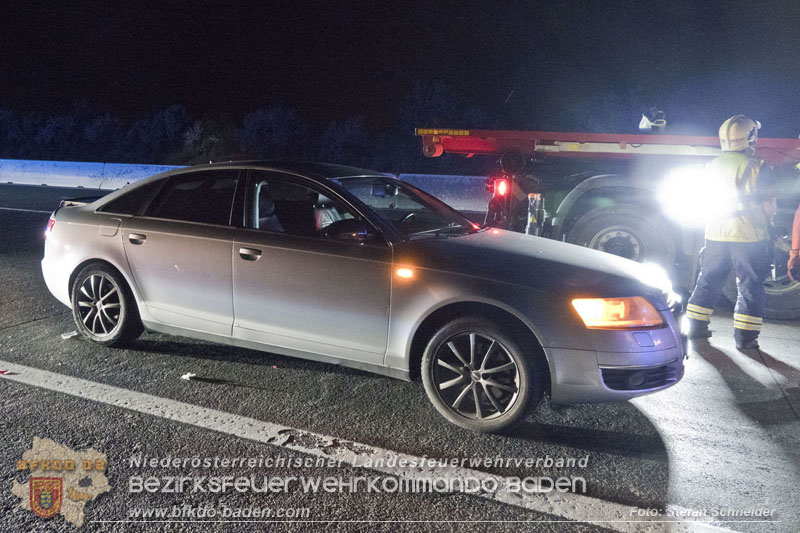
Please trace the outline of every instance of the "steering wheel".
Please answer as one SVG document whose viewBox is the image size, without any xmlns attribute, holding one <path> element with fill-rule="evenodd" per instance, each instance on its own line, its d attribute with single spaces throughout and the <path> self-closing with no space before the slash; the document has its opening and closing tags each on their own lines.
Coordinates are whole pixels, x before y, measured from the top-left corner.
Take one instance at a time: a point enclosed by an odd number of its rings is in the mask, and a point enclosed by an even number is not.
<svg viewBox="0 0 800 533">
<path fill-rule="evenodd" d="M 404 227 L 407 225 L 413 226 L 417 221 L 417 212 L 410 212 L 400 220 L 399 225 L 400 227 Z"/>
</svg>

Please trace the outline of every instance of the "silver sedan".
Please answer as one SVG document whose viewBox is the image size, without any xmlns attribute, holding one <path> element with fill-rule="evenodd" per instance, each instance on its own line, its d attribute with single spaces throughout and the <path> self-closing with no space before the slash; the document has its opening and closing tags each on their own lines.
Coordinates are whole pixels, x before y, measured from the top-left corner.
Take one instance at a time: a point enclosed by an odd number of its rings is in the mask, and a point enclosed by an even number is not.
<svg viewBox="0 0 800 533">
<path fill-rule="evenodd" d="M 573 245 L 477 225 L 432 196 L 389 175 L 337 165 L 244 162 L 198 166 L 157 175 L 95 200 L 65 201 L 49 220 L 42 269 L 49 291 L 72 310 L 77 329 L 86 339 L 109 346 L 131 341 L 145 329 L 343 365 L 408 380 L 419 376 L 434 407 L 452 423 L 477 431 L 496 431 L 515 425 L 547 393 L 555 404 L 623 400 L 671 387 L 682 378 L 685 353 L 668 279 L 652 267 Z"/>
</svg>

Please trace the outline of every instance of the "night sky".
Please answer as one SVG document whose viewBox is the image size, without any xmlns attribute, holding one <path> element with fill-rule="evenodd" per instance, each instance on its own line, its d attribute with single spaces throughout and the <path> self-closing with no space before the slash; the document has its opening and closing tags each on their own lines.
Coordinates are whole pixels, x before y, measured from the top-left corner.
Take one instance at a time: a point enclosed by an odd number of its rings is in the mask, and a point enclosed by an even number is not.
<svg viewBox="0 0 800 533">
<path fill-rule="evenodd" d="M 268 105 L 290 106 L 317 123 L 361 116 L 372 131 L 384 131 L 395 126 L 394 119 L 415 82 L 442 82 L 464 105 L 480 107 L 501 118 L 496 126 L 559 129 L 594 123 L 597 129 L 623 123 L 635 129 L 641 108 L 658 104 L 678 129 L 714 134 L 721 120 L 741 111 L 763 121 L 765 136 L 796 136 L 800 130 L 800 1 L 674 1 L 426 2 L 285 2 L 137 1 L 126 4 L 104 1 L 45 2 L 28 0 L 3 3 L 0 26 L 0 108 L 17 112 L 60 113 L 79 105 L 130 120 L 177 102 L 194 114 L 229 114 L 235 117 Z"/>
</svg>

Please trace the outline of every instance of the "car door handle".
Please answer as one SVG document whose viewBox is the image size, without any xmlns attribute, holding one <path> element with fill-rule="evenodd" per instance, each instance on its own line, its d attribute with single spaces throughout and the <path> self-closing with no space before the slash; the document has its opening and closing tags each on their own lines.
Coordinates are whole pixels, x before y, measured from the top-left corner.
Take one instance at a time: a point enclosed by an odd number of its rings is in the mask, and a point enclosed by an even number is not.
<svg viewBox="0 0 800 533">
<path fill-rule="evenodd" d="M 243 248 L 239 248 L 239 255 L 245 260 L 252 261 L 256 261 L 261 258 L 262 251 L 257 249 L 250 248 L 246 248 L 242 247 Z"/>
<path fill-rule="evenodd" d="M 147 236 L 143 234 L 131 233 L 128 238 L 131 243 L 135 245 L 140 245 L 144 243 L 147 238 Z"/>
</svg>

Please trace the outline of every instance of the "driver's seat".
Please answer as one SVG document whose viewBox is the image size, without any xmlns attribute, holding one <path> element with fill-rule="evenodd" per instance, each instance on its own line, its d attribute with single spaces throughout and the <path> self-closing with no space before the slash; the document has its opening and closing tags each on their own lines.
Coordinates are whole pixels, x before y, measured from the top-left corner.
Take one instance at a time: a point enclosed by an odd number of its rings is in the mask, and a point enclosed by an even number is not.
<svg viewBox="0 0 800 533">
<path fill-rule="evenodd" d="M 268 192 L 267 187 L 263 187 L 259 190 L 258 203 L 258 228 L 277 233 L 284 233 L 284 230 L 275 213 L 275 203 L 272 195 Z"/>
</svg>

